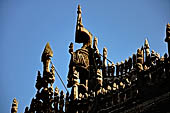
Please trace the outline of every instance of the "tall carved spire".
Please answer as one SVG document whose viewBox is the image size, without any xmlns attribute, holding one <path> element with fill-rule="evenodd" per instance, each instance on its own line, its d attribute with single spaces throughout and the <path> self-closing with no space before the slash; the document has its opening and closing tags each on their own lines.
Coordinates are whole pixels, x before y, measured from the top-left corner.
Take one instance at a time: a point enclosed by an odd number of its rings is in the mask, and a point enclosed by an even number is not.
<svg viewBox="0 0 170 113">
<path fill-rule="evenodd" d="M 77 23 L 76 27 L 78 28 L 76 28 L 77 30 L 81 28 L 82 27 L 83 27 L 81 14 L 81 7 L 82 6 L 78 5 L 78 9 L 77 14 L 78 14 L 77 19 Z"/>
<path fill-rule="evenodd" d="M 42 63 L 44 60 L 45 59 L 51 57 L 53 57 L 53 52 L 50 46 L 49 42 L 48 41 L 44 49 L 41 59 Z"/>
<path fill-rule="evenodd" d="M 75 42 L 78 43 L 83 43 L 83 47 L 81 47 L 85 49 L 92 46 L 92 35 L 87 29 L 83 27 L 81 13 L 81 9 L 80 5 L 78 5 L 78 9 L 77 14 L 78 14 L 77 19 L 76 29 Z"/>
<path fill-rule="evenodd" d="M 42 55 L 41 60 L 43 62 L 44 68 L 44 72 L 50 72 L 49 65 L 50 65 L 50 61 L 51 61 L 50 57 L 53 57 L 53 52 L 50 46 L 49 41 L 46 45 Z"/>
</svg>

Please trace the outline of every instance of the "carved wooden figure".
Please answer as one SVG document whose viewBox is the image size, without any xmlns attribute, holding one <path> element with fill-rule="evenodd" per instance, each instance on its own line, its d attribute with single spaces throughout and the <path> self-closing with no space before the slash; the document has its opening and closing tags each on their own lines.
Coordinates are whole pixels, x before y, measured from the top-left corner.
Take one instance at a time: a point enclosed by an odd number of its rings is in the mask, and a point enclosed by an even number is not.
<svg viewBox="0 0 170 113">
<path fill-rule="evenodd" d="M 56 86 L 54 94 L 54 109 L 55 113 L 57 113 L 59 110 L 58 105 L 59 107 L 59 90 Z"/>
<path fill-rule="evenodd" d="M 118 76 L 120 71 L 120 64 L 121 63 L 117 62 L 116 67 L 116 76 Z"/>
<path fill-rule="evenodd" d="M 64 102 L 64 98 L 65 96 L 63 90 L 60 92 L 60 96 L 59 107 L 60 113 L 63 113 Z"/>
<path fill-rule="evenodd" d="M 147 39 L 145 39 L 144 50 L 145 48 L 145 63 L 148 67 L 149 66 L 150 58 L 150 47 Z"/>
</svg>

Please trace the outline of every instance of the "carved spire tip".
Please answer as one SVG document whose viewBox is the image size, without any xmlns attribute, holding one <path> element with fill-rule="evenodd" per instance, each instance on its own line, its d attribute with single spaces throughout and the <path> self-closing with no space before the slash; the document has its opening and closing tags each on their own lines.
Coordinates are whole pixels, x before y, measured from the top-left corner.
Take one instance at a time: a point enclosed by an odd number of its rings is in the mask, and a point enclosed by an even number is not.
<svg viewBox="0 0 170 113">
<path fill-rule="evenodd" d="M 168 26 L 170 26 L 169 21 L 167 25 Z"/>
<path fill-rule="evenodd" d="M 45 47 L 42 55 L 42 59 L 41 59 L 43 62 L 43 58 L 46 57 L 46 58 L 49 57 L 53 57 L 53 52 L 50 46 L 49 42 L 48 41 Z"/>
<path fill-rule="evenodd" d="M 149 48 L 149 43 L 147 39 L 146 37 L 144 46 L 148 48 Z"/>
<path fill-rule="evenodd" d="M 81 7 L 79 3 L 78 8 L 78 9 L 77 13 L 81 13 Z"/>
</svg>

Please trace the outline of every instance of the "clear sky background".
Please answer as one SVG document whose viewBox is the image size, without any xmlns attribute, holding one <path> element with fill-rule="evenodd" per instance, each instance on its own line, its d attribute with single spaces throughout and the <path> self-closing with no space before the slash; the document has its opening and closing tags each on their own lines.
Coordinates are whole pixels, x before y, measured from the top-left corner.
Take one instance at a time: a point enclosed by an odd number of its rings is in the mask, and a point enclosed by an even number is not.
<svg viewBox="0 0 170 113">
<path fill-rule="evenodd" d="M 170 0 L 0 0 L 0 48 L 1 52 L 0 57 L 1 61 L 0 66 L 0 113 L 9 113 L 13 98 L 16 97 L 19 102 L 19 106 L 18 113 L 24 112 L 25 107 L 30 104 L 31 100 L 36 94 L 35 84 L 38 70 L 42 71 L 41 55 L 47 42 L 49 42 L 54 53 L 52 60 L 58 72 L 66 84 L 67 83 L 66 79 L 68 71 L 70 56 L 68 52 L 68 47 L 70 42 L 74 42 L 74 48 L 80 48 L 82 44 L 75 44 L 75 30 L 77 14 L 77 7 L 79 3 L 82 8 L 82 15 L 84 27 L 88 29 L 93 35 L 98 37 L 99 41 L 98 45 L 100 53 L 102 53 L 103 46 L 108 48 L 108 58 L 116 63 L 126 59 L 134 53 L 136 53 L 136 50 L 142 46 L 146 37 L 147 37 L 151 48 L 162 55 L 167 51 L 167 45 L 164 41 L 166 24 L 170 21 Z M 56 75 L 56 80 L 54 86 L 57 86 L 65 91 Z"/>
</svg>

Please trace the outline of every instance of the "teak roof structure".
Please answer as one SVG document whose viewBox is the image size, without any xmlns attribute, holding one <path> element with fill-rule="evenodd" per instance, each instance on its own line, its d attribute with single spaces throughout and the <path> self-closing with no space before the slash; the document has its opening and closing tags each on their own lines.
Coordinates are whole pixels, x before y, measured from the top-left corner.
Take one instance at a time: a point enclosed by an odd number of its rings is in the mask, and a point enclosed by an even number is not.
<svg viewBox="0 0 170 113">
<path fill-rule="evenodd" d="M 44 50 L 42 54 L 41 60 L 43 63 L 43 75 L 39 70 L 37 75 L 36 86 L 37 92 L 34 98 L 32 98 L 31 104 L 25 108 L 25 113 L 122 113 L 120 112 L 129 113 L 153 113 L 157 112 L 161 113 L 166 112 L 170 112 L 170 109 L 166 106 L 169 105 L 170 106 L 170 41 L 170 23 L 167 24 L 165 41 L 168 43 L 168 55 L 166 52 L 163 57 L 153 50 L 150 53 L 150 47 L 147 39 L 146 39 L 142 48 L 138 48 L 137 52 L 124 61 L 115 64 L 107 58 L 107 49 L 105 46 L 103 49 L 103 54 L 99 53 L 98 46 L 98 38 L 93 36 L 87 29 L 83 26 L 81 13 L 82 13 L 80 5 L 78 5 L 76 30 L 75 33 L 75 43 L 83 43 L 83 46 L 81 48 L 74 51 L 74 44 L 70 42 L 69 51 L 71 57 L 69 67 L 67 78 L 67 88 L 63 82 L 67 92 L 65 96 L 63 90 L 59 91 L 57 87 L 53 88 L 53 84 L 55 80 L 55 73 L 61 79 L 54 66 L 51 61 L 51 59 L 53 56 L 53 52 L 51 48 L 49 43 L 47 43 Z M 15 98 L 12 104 L 11 113 L 17 113 L 18 106 L 18 102 Z M 71 87 L 71 93 L 66 89 Z"/>
</svg>

